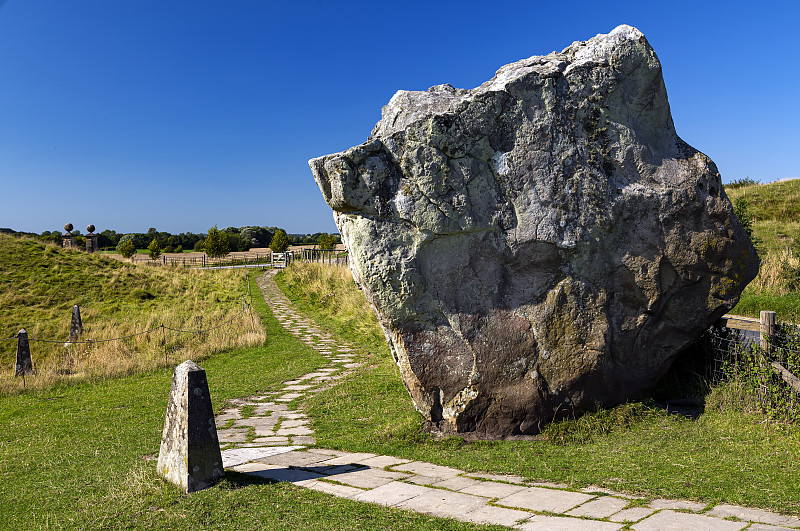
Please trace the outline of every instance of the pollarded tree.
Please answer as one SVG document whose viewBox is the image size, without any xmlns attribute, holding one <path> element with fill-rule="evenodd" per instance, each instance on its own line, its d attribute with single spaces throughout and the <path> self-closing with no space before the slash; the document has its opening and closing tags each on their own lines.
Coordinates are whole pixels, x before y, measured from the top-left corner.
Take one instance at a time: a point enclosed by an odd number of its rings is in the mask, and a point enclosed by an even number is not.
<svg viewBox="0 0 800 531">
<path fill-rule="evenodd" d="M 156 238 L 154 238 L 148 246 L 148 253 L 151 260 L 157 260 L 161 254 L 162 250 Z"/>
<path fill-rule="evenodd" d="M 216 225 L 208 230 L 208 234 L 203 245 L 205 252 L 209 257 L 215 258 L 224 256 L 230 253 L 227 234 L 219 230 Z"/>
<path fill-rule="evenodd" d="M 283 229 L 278 229 L 275 233 L 270 242 L 269 246 L 273 253 L 283 253 L 288 249 L 289 245 L 289 241 L 288 237 L 286 233 Z"/>
</svg>

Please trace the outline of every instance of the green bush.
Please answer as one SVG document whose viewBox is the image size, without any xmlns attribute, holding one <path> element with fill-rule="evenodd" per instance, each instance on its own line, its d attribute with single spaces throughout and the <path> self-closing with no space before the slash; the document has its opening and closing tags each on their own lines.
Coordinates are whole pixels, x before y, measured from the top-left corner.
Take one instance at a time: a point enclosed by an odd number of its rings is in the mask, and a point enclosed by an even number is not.
<svg viewBox="0 0 800 531">
<path fill-rule="evenodd" d="M 117 251 L 125 258 L 131 258 L 135 254 L 136 250 L 132 240 L 128 239 L 129 240 L 121 240 L 117 247 Z"/>
<path fill-rule="evenodd" d="M 317 243 L 320 249 L 325 250 L 330 250 L 334 249 L 336 244 L 336 240 L 334 236 L 330 234 L 324 233 L 319 236 Z"/>
</svg>

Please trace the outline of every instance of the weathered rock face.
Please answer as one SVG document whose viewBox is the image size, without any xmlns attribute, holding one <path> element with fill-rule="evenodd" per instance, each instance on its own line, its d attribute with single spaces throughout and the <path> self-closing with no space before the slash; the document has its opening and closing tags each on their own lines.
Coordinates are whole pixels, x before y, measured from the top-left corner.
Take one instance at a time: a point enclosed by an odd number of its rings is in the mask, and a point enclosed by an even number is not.
<svg viewBox="0 0 800 531">
<path fill-rule="evenodd" d="M 666 371 L 676 354 L 736 303 L 742 289 L 757 273 L 758 259 L 723 190 L 718 172 L 712 160 L 683 142 L 675 133 L 658 58 L 641 31 L 622 25 L 609 34 L 574 43 L 560 53 L 536 56 L 502 67 L 493 78 L 472 91 L 437 85 L 426 92 L 398 92 L 388 103 L 368 142 L 341 153 L 310 160 L 311 168 L 351 254 L 351 269 L 383 326 L 404 381 L 418 410 L 441 428 L 499 436 L 534 433 L 553 418 L 634 398 L 646 391 Z"/>
</svg>

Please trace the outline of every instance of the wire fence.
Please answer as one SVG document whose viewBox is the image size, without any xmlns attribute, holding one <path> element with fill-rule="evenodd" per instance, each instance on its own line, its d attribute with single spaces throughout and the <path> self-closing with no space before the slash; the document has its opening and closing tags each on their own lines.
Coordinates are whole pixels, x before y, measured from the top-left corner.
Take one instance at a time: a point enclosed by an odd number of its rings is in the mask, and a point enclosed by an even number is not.
<svg viewBox="0 0 800 531">
<path fill-rule="evenodd" d="M 143 265 L 180 267 L 189 268 L 228 267 L 241 267 L 258 266 L 278 268 L 284 267 L 293 261 L 300 260 L 342 265 L 348 265 L 349 259 L 347 251 L 341 250 L 327 250 L 312 248 L 306 248 L 298 250 L 275 253 L 241 252 L 220 257 L 210 257 L 205 254 L 186 256 L 163 254 L 156 259 L 151 259 L 148 255 L 135 254 L 130 259 L 132 263 Z"/>
<path fill-rule="evenodd" d="M 6 338 L 1 338 L 0 342 L 17 341 L 17 356 L 15 376 L 33 373 L 34 364 L 31 359 L 30 343 L 60 344 L 67 348 L 79 345 L 95 345 L 103 343 L 120 342 L 155 333 L 161 332 L 161 343 L 164 350 L 164 363 L 169 364 L 166 336 L 167 331 L 176 334 L 190 334 L 202 339 L 204 335 L 223 328 L 240 319 L 250 318 L 254 332 L 256 328 L 252 300 L 253 296 L 249 279 L 249 275 L 244 275 L 245 288 L 244 292 L 235 303 L 241 307 L 237 313 L 221 322 L 209 327 L 200 326 L 195 329 L 176 328 L 163 323 L 155 326 L 151 326 L 145 330 L 110 338 L 96 339 L 82 339 L 70 337 L 66 339 L 58 339 L 29 337 L 23 329 L 18 333 Z M 70 328 L 75 326 L 75 313 L 73 313 L 73 321 Z M 30 370 L 22 370 L 26 363 Z M 202 322 L 202 316 L 196 316 L 199 322 Z M 27 362 L 20 361 L 27 357 Z M 81 320 L 78 311 L 78 320 Z"/>
<path fill-rule="evenodd" d="M 724 383 L 736 387 L 744 399 L 753 401 L 751 405 L 779 421 L 800 422 L 800 339 L 800 330 L 795 324 L 779 323 L 774 322 L 774 312 L 762 312 L 762 320 L 745 320 L 737 319 L 735 324 L 723 318 L 721 325 L 711 328 L 706 335 L 713 355 L 711 371 L 712 384 L 716 385 Z M 764 313 L 772 314 L 772 319 L 764 321 Z"/>
</svg>

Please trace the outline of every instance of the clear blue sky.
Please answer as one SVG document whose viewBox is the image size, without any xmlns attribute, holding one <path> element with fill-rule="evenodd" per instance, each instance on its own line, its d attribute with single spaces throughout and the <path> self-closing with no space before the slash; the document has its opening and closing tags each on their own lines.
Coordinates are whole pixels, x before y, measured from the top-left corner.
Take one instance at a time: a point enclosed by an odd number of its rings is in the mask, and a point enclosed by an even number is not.
<svg viewBox="0 0 800 531">
<path fill-rule="evenodd" d="M 295 233 L 336 230 L 307 164 L 309 158 L 342 150 L 366 140 L 382 109 L 397 89 L 422 90 L 442 82 L 469 89 L 490 78 L 501 65 L 527 57 L 548 53 L 626 23 L 643 31 L 661 59 L 675 124 L 680 137 L 715 160 L 726 182 L 747 176 L 766 181 L 800 176 L 800 59 L 797 42 L 800 12 L 796 2 L 518 2 L 422 1 L 384 2 L 231 0 L 227 2 L 199 0 L 0 0 L 0 227 L 37 232 L 60 229 L 67 221 L 82 231 L 88 223 L 122 232 L 142 232 L 151 227 L 170 232 L 205 232 L 210 226 L 277 225 Z"/>
</svg>

